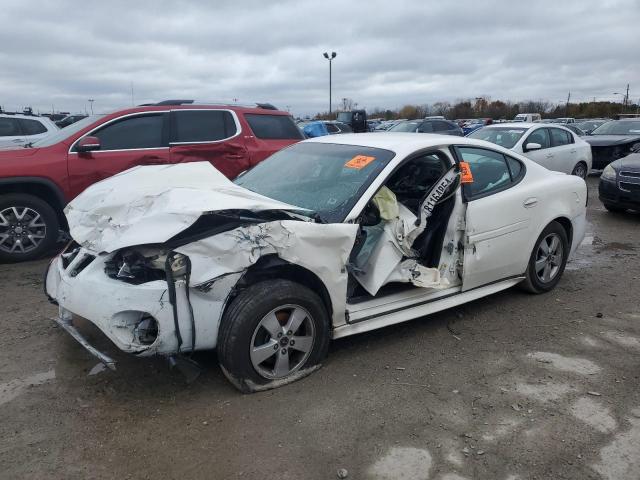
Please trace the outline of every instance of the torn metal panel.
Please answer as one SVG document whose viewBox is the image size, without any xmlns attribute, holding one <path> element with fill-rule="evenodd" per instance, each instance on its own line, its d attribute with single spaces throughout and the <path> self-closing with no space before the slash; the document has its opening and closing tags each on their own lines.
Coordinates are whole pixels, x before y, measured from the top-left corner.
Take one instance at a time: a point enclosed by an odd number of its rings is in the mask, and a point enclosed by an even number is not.
<svg viewBox="0 0 640 480">
<path fill-rule="evenodd" d="M 191 280 L 193 285 L 206 284 L 209 280 L 244 271 L 265 255 L 275 254 L 284 260 L 307 269 L 317 275 L 327 288 L 333 306 L 334 320 L 340 324 L 344 323 L 344 314 L 346 307 L 347 274 L 346 265 L 357 234 L 358 226 L 353 224 L 315 224 L 317 223 L 283 220 L 241 227 L 177 248 L 176 251 L 190 257 L 192 265 Z"/>
<path fill-rule="evenodd" d="M 79 243 L 93 252 L 111 252 L 126 246 L 165 242 L 190 226 L 201 216 L 209 212 L 233 210 L 265 211 L 269 210 L 302 211 L 303 209 L 262 196 L 234 184 L 207 162 L 195 162 L 175 165 L 136 167 L 92 185 L 69 204 L 65 210 L 72 237 Z"/>
</svg>

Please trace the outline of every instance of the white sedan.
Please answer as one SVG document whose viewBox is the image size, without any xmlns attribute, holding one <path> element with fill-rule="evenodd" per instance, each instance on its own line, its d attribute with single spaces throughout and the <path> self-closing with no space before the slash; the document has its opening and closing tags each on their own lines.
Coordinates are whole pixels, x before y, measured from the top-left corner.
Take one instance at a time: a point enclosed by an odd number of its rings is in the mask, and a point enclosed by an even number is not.
<svg viewBox="0 0 640 480">
<path fill-rule="evenodd" d="M 558 124 L 518 123 L 493 125 L 484 127 L 469 134 L 468 137 L 491 142 L 523 155 L 548 169 L 578 176 L 584 179 L 590 172 L 592 165 L 592 157 L 590 145 L 569 129 Z"/>
<path fill-rule="evenodd" d="M 327 353 L 330 340 L 425 316 L 520 284 L 532 293 L 549 292 L 560 280 L 567 261 L 584 237 L 587 190 L 583 179 L 552 172 L 518 154 L 487 142 L 452 136 L 380 133 L 327 136 L 304 141 L 279 151 L 231 183 L 207 162 L 137 167 L 91 186 L 66 208 L 73 243 L 51 263 L 46 276 L 46 293 L 59 307 L 58 323 L 100 360 L 115 370 L 115 361 L 89 344 L 73 324 L 74 315 L 90 320 L 122 351 L 142 356 L 157 354 L 173 357 L 196 350 L 216 349 L 223 372 L 240 390 L 247 392 L 283 385 L 315 370 Z"/>
</svg>

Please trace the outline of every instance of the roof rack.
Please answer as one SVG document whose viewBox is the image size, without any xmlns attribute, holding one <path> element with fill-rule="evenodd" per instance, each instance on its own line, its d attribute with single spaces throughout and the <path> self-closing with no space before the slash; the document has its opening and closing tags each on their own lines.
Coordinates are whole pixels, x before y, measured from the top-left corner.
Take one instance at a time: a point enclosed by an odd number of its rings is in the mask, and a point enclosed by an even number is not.
<svg viewBox="0 0 640 480">
<path fill-rule="evenodd" d="M 241 104 L 234 102 L 212 101 L 196 101 L 192 99 L 174 99 L 169 100 L 165 100 L 154 103 L 145 103 L 138 106 L 167 106 L 190 105 L 232 105 L 253 108 L 260 108 L 270 110 L 278 110 L 278 108 L 269 103 Z"/>
</svg>

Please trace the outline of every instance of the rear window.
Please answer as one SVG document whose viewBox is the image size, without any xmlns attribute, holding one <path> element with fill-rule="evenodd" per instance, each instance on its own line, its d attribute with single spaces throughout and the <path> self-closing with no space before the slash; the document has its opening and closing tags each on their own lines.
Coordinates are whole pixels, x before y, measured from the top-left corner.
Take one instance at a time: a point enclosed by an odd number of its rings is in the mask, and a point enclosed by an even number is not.
<svg viewBox="0 0 640 480">
<path fill-rule="evenodd" d="M 237 128 L 232 115 L 229 111 L 219 110 L 178 110 L 172 112 L 172 143 L 189 143 L 219 141 L 228 138 L 233 137 L 237 132 Z"/>
<path fill-rule="evenodd" d="M 254 114 L 245 114 L 245 117 L 256 137 L 262 139 L 293 139 L 297 140 L 304 139 L 303 134 L 295 124 L 290 116 L 284 115 Z"/>
<path fill-rule="evenodd" d="M 23 131 L 25 135 L 35 135 L 40 134 L 48 132 L 46 128 L 41 122 L 34 120 L 24 119 L 20 119 L 21 126 Z"/>
</svg>

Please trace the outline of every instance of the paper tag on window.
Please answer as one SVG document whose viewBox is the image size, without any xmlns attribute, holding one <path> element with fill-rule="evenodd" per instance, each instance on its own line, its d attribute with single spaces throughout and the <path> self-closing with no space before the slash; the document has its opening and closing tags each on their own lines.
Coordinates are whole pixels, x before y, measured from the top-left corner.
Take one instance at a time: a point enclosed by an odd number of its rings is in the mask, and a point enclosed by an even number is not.
<svg viewBox="0 0 640 480">
<path fill-rule="evenodd" d="M 345 167 L 359 170 L 363 168 L 376 159 L 372 156 L 356 155 L 344 165 Z"/>
<path fill-rule="evenodd" d="M 472 183 L 474 182 L 470 167 L 468 163 L 466 162 L 461 162 L 459 163 L 461 175 L 461 183 L 464 184 L 468 183 Z"/>
</svg>

